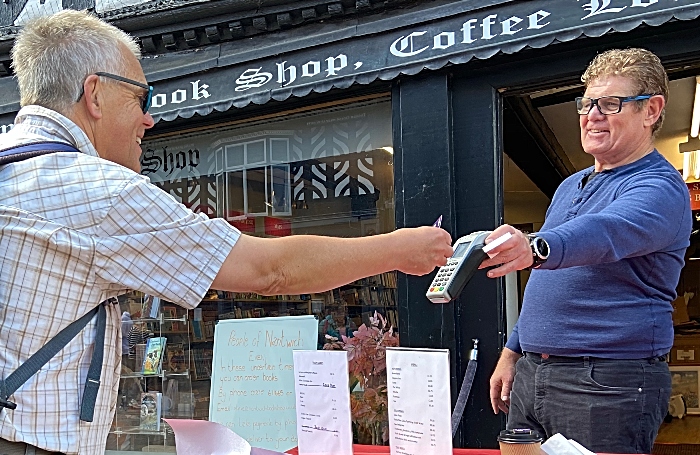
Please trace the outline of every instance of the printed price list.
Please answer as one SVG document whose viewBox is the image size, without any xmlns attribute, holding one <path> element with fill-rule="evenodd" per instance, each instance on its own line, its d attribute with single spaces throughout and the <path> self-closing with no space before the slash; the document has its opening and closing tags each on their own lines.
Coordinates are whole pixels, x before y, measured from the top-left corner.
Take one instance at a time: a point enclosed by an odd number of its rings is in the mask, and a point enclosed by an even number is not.
<svg viewBox="0 0 700 455">
<path fill-rule="evenodd" d="M 427 453 L 438 455 L 451 455 L 452 445 L 450 414 L 449 371 L 448 351 L 438 350 L 396 348 L 387 350 L 387 368 L 389 376 L 389 415 L 391 455 L 421 455 Z"/>
</svg>

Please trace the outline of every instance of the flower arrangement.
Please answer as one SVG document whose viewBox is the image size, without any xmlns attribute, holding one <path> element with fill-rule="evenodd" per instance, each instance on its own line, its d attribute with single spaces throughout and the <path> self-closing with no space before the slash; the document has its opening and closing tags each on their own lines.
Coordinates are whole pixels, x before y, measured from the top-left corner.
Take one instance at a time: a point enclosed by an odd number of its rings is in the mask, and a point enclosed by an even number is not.
<svg viewBox="0 0 700 455">
<path fill-rule="evenodd" d="M 387 326 L 387 322 L 382 315 L 375 311 L 374 317 L 370 317 L 370 327 L 363 324 L 354 332 L 352 337 L 341 336 L 341 340 L 326 334 L 326 342 L 323 349 L 330 350 L 344 350 L 348 352 L 348 356 L 350 380 L 350 398 L 353 432 L 357 442 L 362 444 L 383 445 L 389 441 L 388 420 L 388 409 L 386 359 L 386 347 L 395 347 L 399 345 L 399 339 L 392 326 Z"/>
</svg>

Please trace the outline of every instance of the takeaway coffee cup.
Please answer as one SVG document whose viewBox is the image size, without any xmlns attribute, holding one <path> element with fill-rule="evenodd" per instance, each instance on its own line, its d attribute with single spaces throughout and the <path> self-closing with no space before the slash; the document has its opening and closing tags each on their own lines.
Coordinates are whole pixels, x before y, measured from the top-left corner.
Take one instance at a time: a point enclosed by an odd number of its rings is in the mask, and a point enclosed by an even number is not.
<svg viewBox="0 0 700 455">
<path fill-rule="evenodd" d="M 541 445 L 543 439 L 538 433 L 530 429 L 512 429 L 501 431 L 498 437 L 500 447 L 501 455 L 540 455 Z"/>
</svg>

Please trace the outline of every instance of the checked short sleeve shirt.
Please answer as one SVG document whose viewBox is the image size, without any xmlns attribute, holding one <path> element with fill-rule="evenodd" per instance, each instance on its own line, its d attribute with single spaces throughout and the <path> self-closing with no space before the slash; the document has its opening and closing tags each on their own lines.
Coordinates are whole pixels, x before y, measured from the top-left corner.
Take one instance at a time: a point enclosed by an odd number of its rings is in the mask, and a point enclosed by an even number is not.
<svg viewBox="0 0 700 455">
<path fill-rule="evenodd" d="M 0 136 L 0 150 L 27 143 L 50 140 L 70 143 L 81 151 L 54 153 L 0 167 L 0 375 L 7 376 L 62 329 L 100 303 L 129 289 L 136 289 L 191 308 L 200 302 L 241 233 L 224 221 L 194 213 L 140 175 L 128 169 L 100 158 L 82 130 L 64 116 L 39 106 L 26 106 L 19 112 L 13 130 Z M 79 412 L 85 380 L 93 349 L 95 326 L 94 321 L 9 399 L 17 404 L 17 410 L 0 410 L 0 439 L 27 443 L 47 450 L 69 454 L 102 455 L 116 407 L 121 357 L 121 313 L 111 304 L 107 310 L 104 363 L 93 423 L 79 422 Z"/>
</svg>

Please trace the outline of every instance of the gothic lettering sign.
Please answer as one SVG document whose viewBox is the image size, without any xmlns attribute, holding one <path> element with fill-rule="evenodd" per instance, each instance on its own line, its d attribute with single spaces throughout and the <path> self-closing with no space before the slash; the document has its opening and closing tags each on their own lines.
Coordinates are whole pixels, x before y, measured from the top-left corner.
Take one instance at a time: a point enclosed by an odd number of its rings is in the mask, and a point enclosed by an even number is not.
<svg viewBox="0 0 700 455">
<path fill-rule="evenodd" d="M 487 58 L 498 52 L 513 53 L 526 46 L 543 47 L 557 40 L 567 41 L 586 34 L 597 36 L 615 28 L 616 22 L 624 32 L 644 22 L 658 25 L 672 18 L 691 19 L 700 15 L 700 0 L 532 0 L 502 4 L 495 7 L 451 15 L 440 20 L 403 29 L 388 30 L 377 35 L 361 36 L 284 54 L 280 56 L 215 69 L 193 76 L 170 80 L 156 85 L 153 114 L 158 119 L 171 120 L 179 116 L 188 117 L 196 113 L 204 115 L 214 110 L 223 111 L 233 106 L 242 107 L 252 102 L 262 103 L 271 99 L 282 100 L 292 95 L 303 96 L 312 90 L 323 92 L 333 87 L 344 88 L 355 82 L 367 83 L 377 78 L 390 79 L 401 73 L 413 74 L 425 68 L 435 69 L 450 63 L 462 63 L 474 58 Z"/>
<path fill-rule="evenodd" d="M 351 37 L 292 51 L 271 57 L 240 63 L 234 49 L 229 55 L 223 46 L 214 69 L 154 83 L 155 93 L 151 113 L 156 120 L 172 120 L 178 117 L 188 118 L 195 114 L 203 115 L 253 103 L 260 104 L 271 100 L 283 100 L 293 95 L 304 96 L 311 91 L 324 92 L 334 87 L 345 88 L 356 82 L 366 84 L 378 78 L 391 79 L 401 74 L 414 74 L 424 69 L 437 69 L 450 63 L 459 64 L 474 58 L 486 59 L 499 52 L 514 53 L 527 46 L 537 48 L 546 46 L 556 41 L 569 41 L 582 36 L 599 36 L 611 30 L 628 31 L 642 24 L 659 25 L 672 19 L 691 20 L 700 16 L 700 0 L 538 0 L 505 2 L 490 8 L 469 9 L 467 0 L 453 2 L 451 8 L 437 7 L 443 18 L 405 27 L 391 27 L 389 21 L 382 22 L 384 28 L 375 32 L 358 33 Z M 14 104 L 6 99 L 0 99 L 0 114 L 8 112 Z"/>
</svg>

